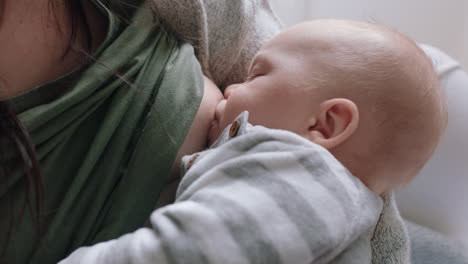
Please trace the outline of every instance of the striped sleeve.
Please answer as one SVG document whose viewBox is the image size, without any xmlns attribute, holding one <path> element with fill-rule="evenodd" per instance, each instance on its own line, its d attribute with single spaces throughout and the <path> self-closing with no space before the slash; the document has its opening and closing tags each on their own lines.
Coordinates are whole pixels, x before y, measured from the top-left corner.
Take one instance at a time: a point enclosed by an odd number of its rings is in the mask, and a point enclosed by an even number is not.
<svg viewBox="0 0 468 264">
<path fill-rule="evenodd" d="M 78 250 L 62 263 L 214 263 L 332 263 L 334 259 L 341 259 L 341 263 L 357 263 L 343 258 L 353 249 L 370 248 L 368 241 L 378 219 L 382 204 L 381 198 L 371 192 L 324 149 L 288 132 L 260 128 L 260 131 L 243 135 L 200 155 L 186 172 L 180 184 L 175 204 L 156 210 L 151 217 L 152 228 L 145 228 L 115 240 Z"/>
</svg>

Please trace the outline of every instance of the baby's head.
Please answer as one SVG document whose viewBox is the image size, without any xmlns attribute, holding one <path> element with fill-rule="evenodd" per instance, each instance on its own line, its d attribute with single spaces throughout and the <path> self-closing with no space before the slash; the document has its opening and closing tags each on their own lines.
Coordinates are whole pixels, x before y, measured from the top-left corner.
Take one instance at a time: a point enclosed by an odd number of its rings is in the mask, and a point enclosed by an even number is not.
<svg viewBox="0 0 468 264">
<path fill-rule="evenodd" d="M 216 114 L 219 125 L 211 133 L 211 140 L 215 139 L 227 125 L 233 121 L 244 110 L 250 111 L 249 123 L 292 131 L 326 148 L 356 176 L 375 192 L 382 193 L 405 183 L 413 178 L 430 157 L 446 125 L 446 112 L 437 77 L 429 60 L 413 41 L 401 34 L 385 27 L 362 22 L 331 20 L 318 20 L 297 25 L 281 33 L 261 48 L 251 64 L 247 80 L 243 83 L 229 86 L 225 92 L 225 99 L 218 104 Z"/>
</svg>

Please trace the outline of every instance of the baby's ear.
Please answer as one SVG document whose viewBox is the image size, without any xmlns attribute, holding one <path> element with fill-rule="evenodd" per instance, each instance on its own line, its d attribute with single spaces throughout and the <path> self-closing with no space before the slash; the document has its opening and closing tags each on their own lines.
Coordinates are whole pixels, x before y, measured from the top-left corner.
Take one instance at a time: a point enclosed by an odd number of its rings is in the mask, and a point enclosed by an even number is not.
<svg viewBox="0 0 468 264">
<path fill-rule="evenodd" d="M 357 129 L 359 121 L 359 113 L 356 104 L 350 100 L 342 98 L 336 98 L 325 101 L 320 104 L 320 108 L 317 115 L 312 119 L 308 128 L 307 135 L 308 139 L 321 146 L 329 150 L 339 145 L 348 139 Z"/>
</svg>

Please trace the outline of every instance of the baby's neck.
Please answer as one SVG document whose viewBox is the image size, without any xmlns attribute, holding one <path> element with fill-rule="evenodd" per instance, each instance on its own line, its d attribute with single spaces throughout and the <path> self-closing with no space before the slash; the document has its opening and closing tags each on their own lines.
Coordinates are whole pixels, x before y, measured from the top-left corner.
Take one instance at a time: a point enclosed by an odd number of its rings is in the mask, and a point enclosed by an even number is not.
<svg viewBox="0 0 468 264">
<path fill-rule="evenodd" d="M 383 170 L 369 164 L 374 163 L 363 157 L 356 158 L 349 154 L 349 151 L 343 151 L 343 149 L 338 148 L 330 151 L 335 157 L 341 163 L 357 178 L 373 192 L 379 195 L 388 190 L 388 183 L 385 179 L 384 175 Z"/>
</svg>

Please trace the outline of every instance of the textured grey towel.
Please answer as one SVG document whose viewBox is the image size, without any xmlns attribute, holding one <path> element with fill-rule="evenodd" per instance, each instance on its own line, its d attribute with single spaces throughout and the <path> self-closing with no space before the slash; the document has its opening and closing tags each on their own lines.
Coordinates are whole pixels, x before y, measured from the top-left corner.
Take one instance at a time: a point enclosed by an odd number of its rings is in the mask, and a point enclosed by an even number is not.
<svg viewBox="0 0 468 264">
<path fill-rule="evenodd" d="M 393 192 L 392 193 L 384 196 L 384 206 L 371 243 L 373 253 L 372 262 L 374 264 L 387 264 L 406 263 L 410 263 L 409 239 L 406 228 L 403 222 L 396 205 Z"/>
<path fill-rule="evenodd" d="M 152 6 L 158 18 L 166 28 L 180 38 L 190 43 L 194 46 L 197 57 L 202 66 L 203 72 L 219 86 L 223 89 L 230 84 L 244 81 L 251 60 L 263 43 L 269 40 L 281 30 L 281 24 L 273 12 L 268 0 L 152 0 Z"/>
</svg>

